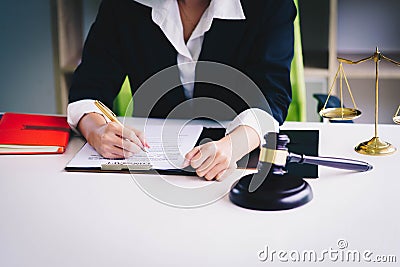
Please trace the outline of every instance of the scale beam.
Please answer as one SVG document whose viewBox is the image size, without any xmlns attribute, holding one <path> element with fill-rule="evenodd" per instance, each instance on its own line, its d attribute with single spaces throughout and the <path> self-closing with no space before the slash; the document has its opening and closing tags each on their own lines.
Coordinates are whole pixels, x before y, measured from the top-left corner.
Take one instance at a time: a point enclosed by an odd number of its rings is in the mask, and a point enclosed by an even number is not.
<svg viewBox="0 0 400 267">
<path fill-rule="evenodd" d="M 389 143 L 382 140 L 378 137 L 378 125 L 379 103 L 379 63 L 382 59 L 398 66 L 400 66 L 400 62 L 398 62 L 385 56 L 377 48 L 374 54 L 368 57 L 355 61 L 348 59 L 338 57 L 337 59 L 340 64 L 331 87 L 329 91 L 327 100 L 323 108 L 320 112 L 320 115 L 331 120 L 351 120 L 360 117 L 362 112 L 358 110 L 356 105 L 347 79 L 343 67 L 343 63 L 345 64 L 354 65 L 366 62 L 366 61 L 373 60 L 375 64 L 375 128 L 374 126 L 375 133 L 374 137 L 367 141 L 361 143 L 354 148 L 359 153 L 369 155 L 388 155 L 396 152 L 396 148 Z M 341 108 L 325 108 L 331 93 L 338 76 L 340 77 L 340 94 Z M 354 106 L 354 108 L 344 108 L 343 103 L 343 77 L 345 81 Z M 400 124 L 400 115 L 399 117 L 400 105 L 397 111 L 393 118 L 394 123 Z"/>
</svg>

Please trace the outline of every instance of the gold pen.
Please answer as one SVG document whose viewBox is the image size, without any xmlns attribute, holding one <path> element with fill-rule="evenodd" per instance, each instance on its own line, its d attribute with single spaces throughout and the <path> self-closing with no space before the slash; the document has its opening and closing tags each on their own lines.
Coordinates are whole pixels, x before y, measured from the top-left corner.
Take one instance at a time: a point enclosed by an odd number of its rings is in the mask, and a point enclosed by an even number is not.
<svg viewBox="0 0 400 267">
<path fill-rule="evenodd" d="M 113 122 L 115 122 L 119 124 L 120 126 L 124 128 L 124 125 L 118 120 L 116 115 L 105 105 L 101 102 L 97 100 L 96 99 L 94 103 L 104 115 Z M 143 145 L 139 147 L 143 150 L 141 151 L 148 152 L 146 148 Z"/>
</svg>

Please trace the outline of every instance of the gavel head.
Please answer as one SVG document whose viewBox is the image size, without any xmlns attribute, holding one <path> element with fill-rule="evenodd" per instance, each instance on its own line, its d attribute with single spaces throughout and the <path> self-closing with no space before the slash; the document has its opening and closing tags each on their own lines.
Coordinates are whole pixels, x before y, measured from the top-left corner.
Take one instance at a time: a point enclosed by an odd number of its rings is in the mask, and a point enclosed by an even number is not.
<svg viewBox="0 0 400 267">
<path fill-rule="evenodd" d="M 272 132 L 265 134 L 264 138 L 266 142 L 262 147 L 260 152 L 258 168 L 258 172 L 266 175 L 270 172 L 277 175 L 283 175 L 287 173 L 287 172 L 284 168 L 287 162 L 288 151 L 287 144 L 291 142 L 287 135 Z"/>
</svg>

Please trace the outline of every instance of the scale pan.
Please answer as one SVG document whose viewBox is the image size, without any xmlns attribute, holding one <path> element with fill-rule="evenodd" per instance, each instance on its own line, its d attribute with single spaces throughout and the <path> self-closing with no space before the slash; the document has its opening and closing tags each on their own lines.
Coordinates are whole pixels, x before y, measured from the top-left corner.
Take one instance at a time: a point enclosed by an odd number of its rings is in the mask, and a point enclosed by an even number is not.
<svg viewBox="0 0 400 267">
<path fill-rule="evenodd" d="M 396 124 L 400 124 L 400 116 L 395 116 L 394 115 L 393 120 Z"/>
<path fill-rule="evenodd" d="M 357 118 L 361 116 L 361 111 L 358 110 L 353 108 L 327 108 L 323 109 L 319 112 L 320 116 L 326 118 L 330 120 L 352 120 Z"/>
</svg>

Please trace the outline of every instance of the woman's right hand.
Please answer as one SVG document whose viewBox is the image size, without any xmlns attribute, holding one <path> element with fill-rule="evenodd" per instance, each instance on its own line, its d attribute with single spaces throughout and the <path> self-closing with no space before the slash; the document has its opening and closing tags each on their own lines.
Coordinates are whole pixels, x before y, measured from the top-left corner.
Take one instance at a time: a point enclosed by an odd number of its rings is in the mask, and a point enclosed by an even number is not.
<svg viewBox="0 0 400 267">
<path fill-rule="evenodd" d="M 78 124 L 78 128 L 91 146 L 103 157 L 112 159 L 129 157 L 142 151 L 145 147 L 149 147 L 142 132 L 136 129 L 128 127 L 123 127 L 117 123 L 113 122 L 107 123 L 101 114 L 94 113 L 90 113 L 83 116 Z"/>
</svg>

